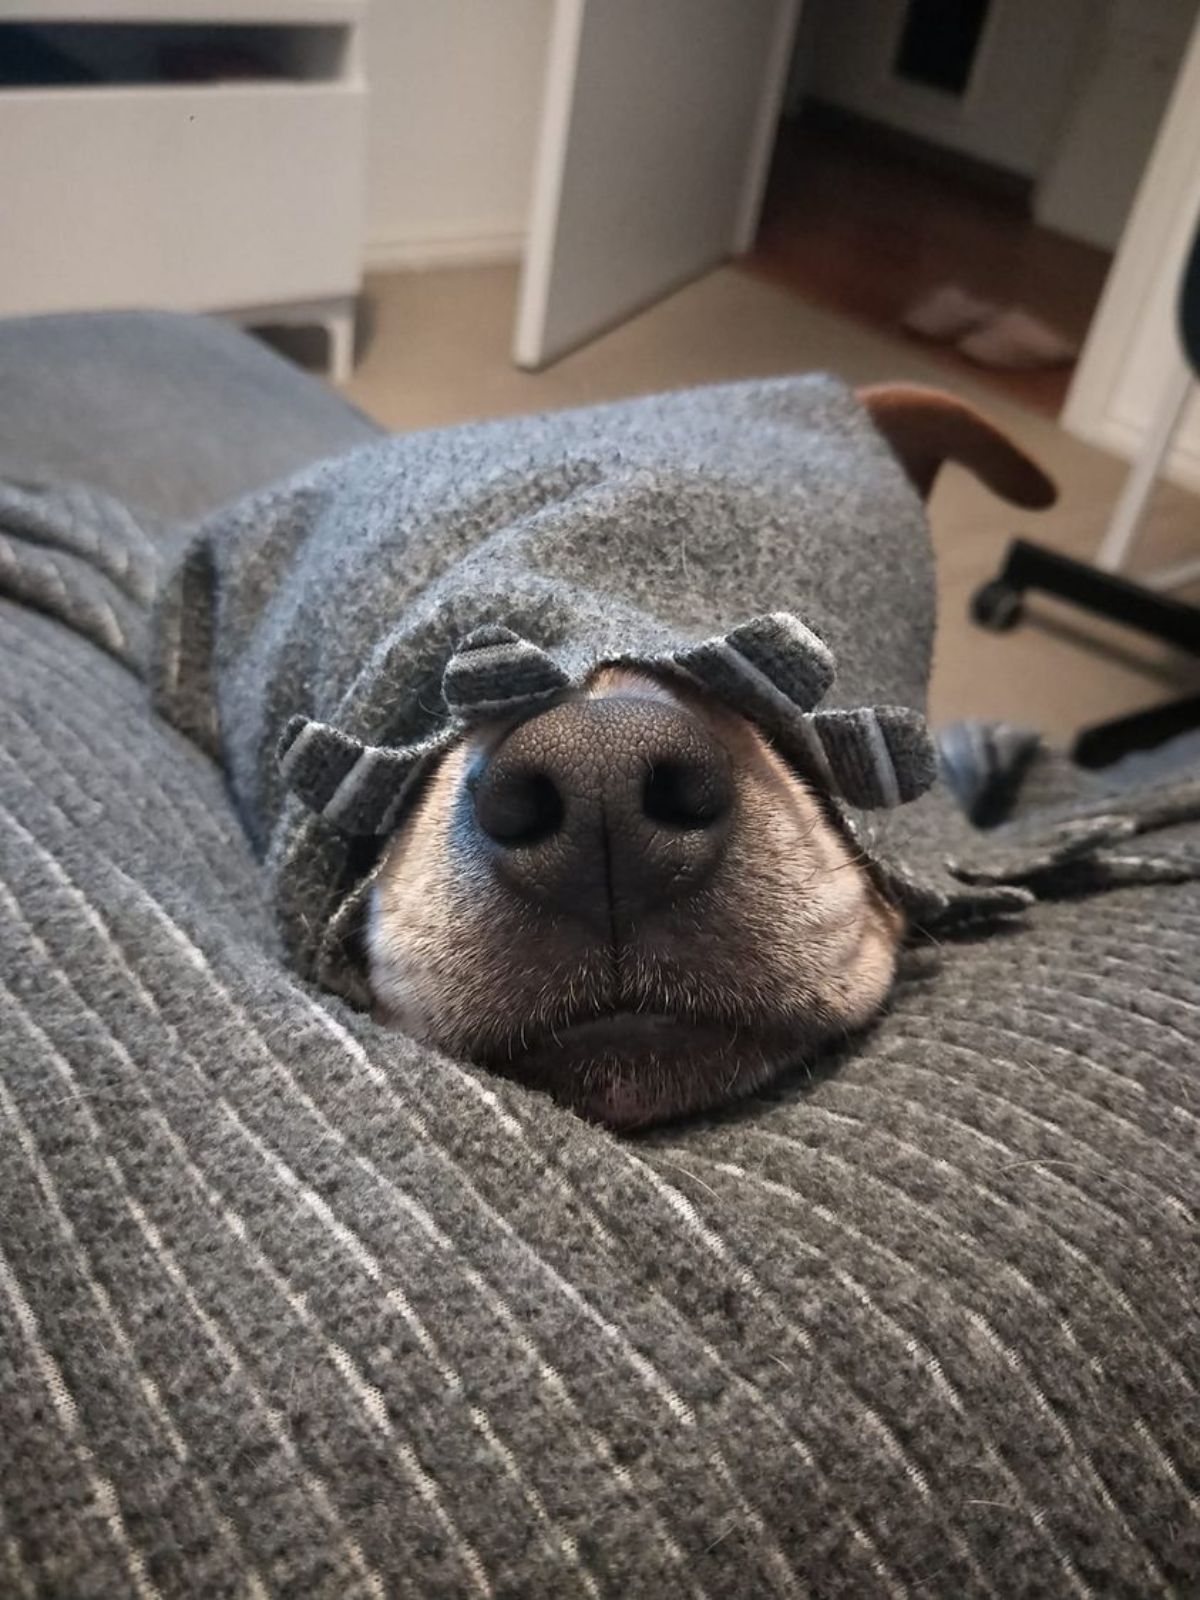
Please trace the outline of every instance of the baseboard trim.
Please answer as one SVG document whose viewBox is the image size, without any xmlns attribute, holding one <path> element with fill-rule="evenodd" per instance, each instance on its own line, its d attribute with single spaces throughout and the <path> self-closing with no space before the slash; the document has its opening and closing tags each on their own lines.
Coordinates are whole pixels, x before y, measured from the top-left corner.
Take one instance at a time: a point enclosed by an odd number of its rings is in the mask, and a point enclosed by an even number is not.
<svg viewBox="0 0 1200 1600">
<path fill-rule="evenodd" d="M 520 260 L 525 242 L 525 232 L 506 230 L 480 233 L 413 236 L 405 235 L 382 235 L 368 240 L 365 249 L 365 265 L 368 270 L 415 270 L 454 266 L 509 263 Z"/>
</svg>

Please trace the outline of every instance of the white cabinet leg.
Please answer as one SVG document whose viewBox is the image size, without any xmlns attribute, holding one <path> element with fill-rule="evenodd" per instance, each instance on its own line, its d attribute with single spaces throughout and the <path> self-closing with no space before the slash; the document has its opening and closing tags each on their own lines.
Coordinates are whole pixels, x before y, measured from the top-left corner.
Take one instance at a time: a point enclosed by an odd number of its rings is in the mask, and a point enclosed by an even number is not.
<svg viewBox="0 0 1200 1600">
<path fill-rule="evenodd" d="M 326 314 L 324 321 L 328 342 L 329 376 L 334 383 L 341 384 L 349 382 L 353 375 L 354 363 L 355 318 L 353 301 L 349 301 Z"/>
<path fill-rule="evenodd" d="M 1193 379 L 1189 366 L 1179 357 L 1139 454 L 1128 474 L 1096 556 L 1096 564 L 1103 570 L 1118 573 L 1125 569 L 1143 523 L 1161 468 L 1180 425 L 1193 387 Z"/>
</svg>

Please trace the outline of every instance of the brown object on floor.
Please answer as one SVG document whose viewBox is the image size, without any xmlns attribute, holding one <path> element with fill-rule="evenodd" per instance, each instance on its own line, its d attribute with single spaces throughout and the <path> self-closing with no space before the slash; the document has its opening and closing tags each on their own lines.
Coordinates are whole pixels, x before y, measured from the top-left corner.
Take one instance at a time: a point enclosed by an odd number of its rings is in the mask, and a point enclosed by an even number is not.
<svg viewBox="0 0 1200 1600">
<path fill-rule="evenodd" d="M 1020 308 L 1012 308 L 979 327 L 958 342 L 957 348 L 961 354 L 981 366 L 1012 371 L 1028 371 L 1072 365 L 1078 356 L 1078 347 L 1039 319 Z"/>
<path fill-rule="evenodd" d="M 968 281 L 973 294 L 1002 306 L 1018 305 L 1080 344 L 1095 310 L 1111 258 L 1107 253 L 1036 226 L 1029 218 L 1028 184 L 905 143 L 870 126 L 812 121 L 807 117 L 781 122 L 759 237 L 743 267 L 815 305 L 847 315 L 893 337 L 908 308 L 943 284 Z M 930 347 L 930 355 L 948 368 L 1052 417 L 1059 413 L 1071 378 L 1068 368 L 1022 371 L 982 369 L 952 347 Z"/>
</svg>

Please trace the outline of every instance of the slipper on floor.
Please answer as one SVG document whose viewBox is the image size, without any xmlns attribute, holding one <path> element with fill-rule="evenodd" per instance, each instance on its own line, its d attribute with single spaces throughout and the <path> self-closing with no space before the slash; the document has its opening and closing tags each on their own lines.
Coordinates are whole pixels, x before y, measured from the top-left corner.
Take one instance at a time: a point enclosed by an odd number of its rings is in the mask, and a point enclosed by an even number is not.
<svg viewBox="0 0 1200 1600">
<path fill-rule="evenodd" d="M 958 341 L 957 349 L 971 360 L 985 367 L 1012 370 L 1031 370 L 1052 368 L 1071 364 L 1078 357 L 1078 347 L 1044 322 L 1017 306 L 1001 313 Z"/>
<path fill-rule="evenodd" d="M 946 342 L 958 340 L 999 315 L 1001 309 L 989 301 L 978 298 L 957 284 L 947 282 L 913 303 L 902 318 L 902 325 L 906 331 L 931 340 Z"/>
</svg>

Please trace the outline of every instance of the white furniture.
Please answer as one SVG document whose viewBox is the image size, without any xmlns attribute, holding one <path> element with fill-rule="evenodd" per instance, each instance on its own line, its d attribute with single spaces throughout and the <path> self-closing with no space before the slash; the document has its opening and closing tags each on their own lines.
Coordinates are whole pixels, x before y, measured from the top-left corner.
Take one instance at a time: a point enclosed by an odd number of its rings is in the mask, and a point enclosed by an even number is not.
<svg viewBox="0 0 1200 1600">
<path fill-rule="evenodd" d="M 514 342 L 514 359 L 519 366 L 538 368 L 752 244 L 757 226 L 798 17 L 799 0 L 555 0 L 531 209 Z"/>
<path fill-rule="evenodd" d="M 363 0 L 40 0 L 0 0 L 0 314 L 145 307 L 225 313 L 245 324 L 318 323 L 327 329 L 333 375 L 344 380 L 352 366 L 355 298 L 361 282 L 366 150 L 366 88 L 363 76 Z M 42 54 L 82 65 L 84 82 L 33 81 L 5 87 L 5 64 L 32 43 Z"/>
<path fill-rule="evenodd" d="M 1097 552 L 1096 565 L 1104 571 L 1124 574 L 1144 523 L 1154 491 L 1196 386 L 1190 367 L 1178 353 L 1169 380 L 1140 452 L 1133 464 Z M 1200 582 L 1200 557 L 1134 575 L 1144 587 L 1166 593 Z"/>
</svg>

